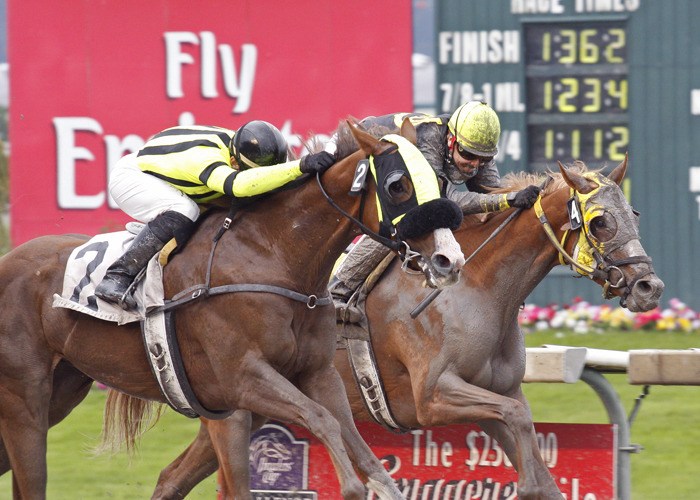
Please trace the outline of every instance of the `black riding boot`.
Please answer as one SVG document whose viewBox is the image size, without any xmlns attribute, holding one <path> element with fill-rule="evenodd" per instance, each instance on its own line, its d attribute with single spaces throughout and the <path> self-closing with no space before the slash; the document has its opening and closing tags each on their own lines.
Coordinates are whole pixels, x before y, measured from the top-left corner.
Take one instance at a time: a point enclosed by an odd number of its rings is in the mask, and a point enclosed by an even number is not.
<svg viewBox="0 0 700 500">
<path fill-rule="evenodd" d="M 177 212 L 169 211 L 158 216 L 152 221 L 145 225 L 141 232 L 136 236 L 128 250 L 110 266 L 100 284 L 96 287 L 95 294 L 99 298 L 108 302 L 117 304 L 127 310 L 134 309 L 138 306 L 131 293 L 126 293 L 137 274 L 145 267 L 153 256 L 173 237 L 190 233 L 194 223 L 185 216 Z"/>
</svg>

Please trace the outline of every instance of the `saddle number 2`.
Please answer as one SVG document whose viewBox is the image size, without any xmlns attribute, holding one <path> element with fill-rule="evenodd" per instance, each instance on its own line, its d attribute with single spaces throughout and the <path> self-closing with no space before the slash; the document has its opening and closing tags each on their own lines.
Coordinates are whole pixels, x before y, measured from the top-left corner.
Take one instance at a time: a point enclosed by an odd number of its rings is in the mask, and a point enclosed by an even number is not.
<svg viewBox="0 0 700 500">
<path fill-rule="evenodd" d="M 349 193 L 351 195 L 360 195 L 365 186 L 367 174 L 369 170 L 369 160 L 365 159 L 359 161 L 357 165 L 351 189 Z"/>
</svg>

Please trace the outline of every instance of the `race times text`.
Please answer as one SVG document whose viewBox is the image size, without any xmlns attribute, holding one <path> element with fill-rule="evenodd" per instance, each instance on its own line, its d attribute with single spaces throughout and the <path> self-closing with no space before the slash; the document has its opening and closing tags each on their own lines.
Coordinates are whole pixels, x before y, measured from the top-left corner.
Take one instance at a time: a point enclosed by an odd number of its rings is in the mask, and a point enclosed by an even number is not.
<svg viewBox="0 0 700 500">
<path fill-rule="evenodd" d="M 578 160 L 595 165 L 607 161 L 621 161 L 629 148 L 630 141 L 628 121 L 629 99 L 627 37 L 625 21 L 601 21 L 597 22 L 548 22 L 528 24 L 524 29 L 527 117 L 528 166 L 535 171 L 542 170 L 557 160 L 568 162 Z"/>
<path fill-rule="evenodd" d="M 603 22 L 599 23 L 539 24 L 528 28 L 526 32 L 526 63 L 538 65 L 565 65 L 624 64 L 627 59 L 627 39 L 624 24 L 616 22 Z"/>
<path fill-rule="evenodd" d="M 558 161 L 569 162 L 573 160 L 579 160 L 589 163 L 599 163 L 603 161 L 619 162 L 623 160 L 629 147 L 629 127 L 625 124 L 584 124 L 580 125 L 533 125 L 528 128 L 529 150 L 530 157 L 546 162 Z"/>
<path fill-rule="evenodd" d="M 626 77 L 619 75 L 605 75 L 603 76 L 577 76 L 543 77 L 531 78 L 528 82 L 528 97 L 527 101 L 529 111 L 535 113 L 543 112 L 566 113 L 619 113 L 626 112 L 628 107 L 628 82 Z"/>
</svg>

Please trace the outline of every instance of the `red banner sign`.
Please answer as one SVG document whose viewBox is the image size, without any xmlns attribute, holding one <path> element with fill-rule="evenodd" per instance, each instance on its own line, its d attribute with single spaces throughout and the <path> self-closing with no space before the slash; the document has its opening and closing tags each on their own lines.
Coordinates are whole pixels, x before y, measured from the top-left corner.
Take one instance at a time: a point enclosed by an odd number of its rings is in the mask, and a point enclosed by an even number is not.
<svg viewBox="0 0 700 500">
<path fill-rule="evenodd" d="M 405 434 L 393 434 L 374 424 L 360 423 L 358 427 L 365 440 L 385 465 L 406 498 L 433 500 L 463 499 L 504 500 L 517 498 L 517 475 L 499 444 L 476 426 L 451 426 L 413 431 Z M 303 428 L 269 423 L 253 435 L 250 448 L 250 466 L 252 487 L 255 499 L 323 499 L 340 498 L 336 475 L 325 448 Z M 616 498 L 616 429 L 614 425 L 590 424 L 536 424 L 537 437 L 543 458 L 566 500 L 600 500 Z M 371 492 L 367 499 L 377 498 Z"/>
<path fill-rule="evenodd" d="M 41 0 L 8 0 L 11 75 L 11 226 L 14 245 L 40 235 L 75 232 L 90 234 L 118 228 L 127 220 L 107 194 L 109 170 L 122 155 L 138 149 L 149 136 L 172 125 L 197 123 L 235 128 L 255 118 L 275 123 L 298 149 L 309 133 L 328 134 L 347 115 L 362 116 L 412 110 L 411 29 L 411 3 L 406 1 L 375 2 L 370 0 L 343 2 L 240 0 L 130 2 L 107 0 L 96 2 L 48 2 Z"/>
</svg>

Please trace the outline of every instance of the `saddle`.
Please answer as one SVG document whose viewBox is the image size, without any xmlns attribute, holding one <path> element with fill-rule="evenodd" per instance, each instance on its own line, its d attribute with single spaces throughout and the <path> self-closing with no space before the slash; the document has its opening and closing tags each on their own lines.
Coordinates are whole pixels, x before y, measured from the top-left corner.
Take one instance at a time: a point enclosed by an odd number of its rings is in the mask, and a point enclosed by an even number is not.
<svg viewBox="0 0 700 500">
<path fill-rule="evenodd" d="M 338 327 L 337 339 L 337 349 L 346 349 L 354 377 L 363 399 L 366 408 L 376 422 L 392 432 L 405 432 L 409 430 L 397 423 L 392 414 L 377 367 L 371 341 L 369 325 L 366 313 L 366 299 L 370 292 L 374 288 L 385 271 L 396 256 L 390 252 L 370 274 L 363 285 L 353 294 L 346 305 L 336 306 L 336 319 Z"/>
</svg>

